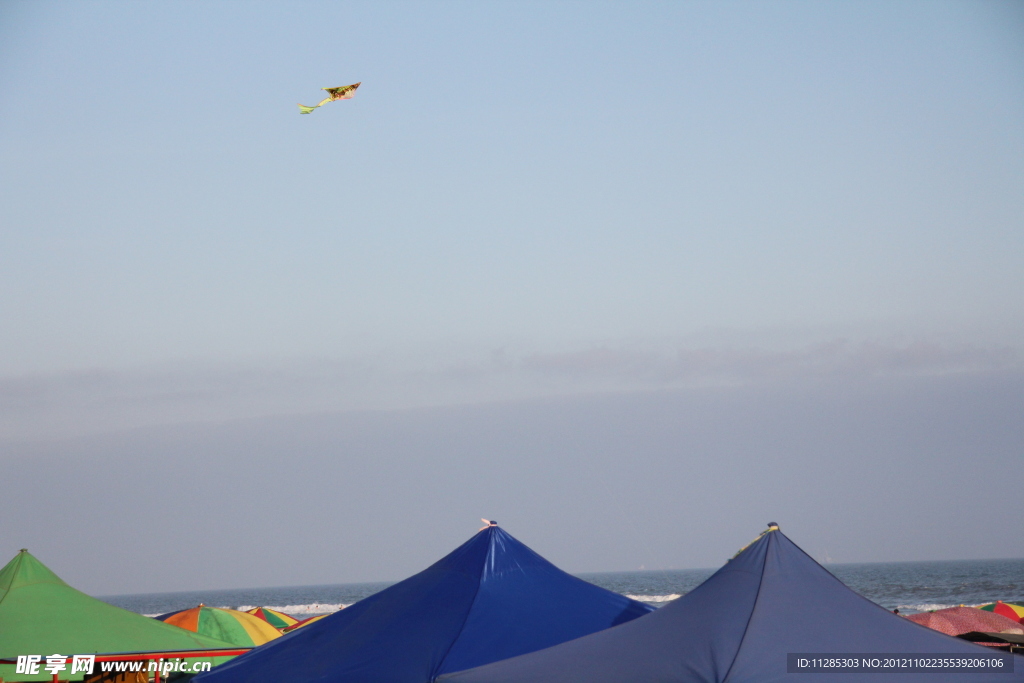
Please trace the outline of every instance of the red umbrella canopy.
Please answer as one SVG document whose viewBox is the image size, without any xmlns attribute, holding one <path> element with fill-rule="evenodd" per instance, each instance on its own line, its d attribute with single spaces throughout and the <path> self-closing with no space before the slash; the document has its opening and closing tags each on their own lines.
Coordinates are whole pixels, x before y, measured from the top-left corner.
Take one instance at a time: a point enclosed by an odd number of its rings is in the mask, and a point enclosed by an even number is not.
<svg viewBox="0 0 1024 683">
<path fill-rule="evenodd" d="M 979 609 L 996 613 L 1005 616 L 1024 625 L 1024 604 L 1014 603 L 1007 603 L 1000 601 L 995 601 L 997 602 L 979 606 Z"/>
<path fill-rule="evenodd" d="M 949 635 L 954 636 L 974 631 L 983 632 L 1011 632 L 1024 633 L 1020 624 L 1008 618 L 996 613 L 982 610 L 972 607 L 961 606 L 929 612 L 908 615 L 907 619 Z"/>
</svg>

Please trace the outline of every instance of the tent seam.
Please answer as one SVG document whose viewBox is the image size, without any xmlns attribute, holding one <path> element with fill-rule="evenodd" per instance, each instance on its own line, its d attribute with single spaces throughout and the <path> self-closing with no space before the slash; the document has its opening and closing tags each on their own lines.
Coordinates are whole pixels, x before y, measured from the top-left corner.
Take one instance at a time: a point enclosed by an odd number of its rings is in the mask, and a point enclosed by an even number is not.
<svg viewBox="0 0 1024 683">
<path fill-rule="evenodd" d="M 834 581 L 842 587 L 850 591 L 864 602 L 868 603 L 873 607 L 877 608 L 890 615 L 892 614 L 888 609 L 871 600 L 852 589 L 844 583 L 824 566 L 817 562 L 798 545 L 792 544 L 795 548 L 813 562 L 823 569 L 831 578 Z M 918 626 L 932 632 L 960 642 L 960 638 L 935 630 L 921 624 L 917 624 L 909 619 L 904 620 L 910 623 L 914 623 Z M 984 646 L 978 645 L 984 652 L 989 650 Z M 970 641 L 961 641 L 965 643 Z"/>
<path fill-rule="evenodd" d="M 11 583 L 5 591 L 3 596 L 0 599 L 0 604 L 2 604 L 14 589 L 13 582 L 14 584 L 14 579 L 17 575 L 17 571 L 20 569 L 20 565 L 23 561 L 24 553 L 19 553 L 17 559 L 18 563 L 15 567 L 12 573 L 12 579 Z"/>
<path fill-rule="evenodd" d="M 445 652 L 439 661 L 437 668 L 431 672 L 430 682 L 433 683 L 439 674 L 436 672 L 442 669 L 451 650 L 461 637 L 479 594 L 483 575 L 483 570 L 486 566 L 492 552 L 493 532 L 488 540 L 488 549 L 484 559 L 484 566 L 477 575 L 477 586 L 472 600 L 467 610 L 462 623 L 456 635 L 452 640 Z"/>
<path fill-rule="evenodd" d="M 759 581 L 757 593 L 740 641 L 731 663 L 725 675 L 722 679 L 723 683 L 727 682 L 741 651 L 747 635 L 751 621 L 759 603 L 767 561 L 767 548 L 765 554 L 765 558 L 762 564 L 762 569 Z"/>
</svg>

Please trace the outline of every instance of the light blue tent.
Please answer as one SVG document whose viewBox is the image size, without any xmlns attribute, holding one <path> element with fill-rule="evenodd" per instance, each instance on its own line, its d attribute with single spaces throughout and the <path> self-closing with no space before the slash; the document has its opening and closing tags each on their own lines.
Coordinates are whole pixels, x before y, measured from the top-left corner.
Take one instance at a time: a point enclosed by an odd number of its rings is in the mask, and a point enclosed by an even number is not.
<svg viewBox="0 0 1024 683">
<path fill-rule="evenodd" d="M 632 620 L 651 611 L 650 607 L 566 574 L 492 523 L 456 550 L 422 572 L 323 619 L 270 642 L 195 679 L 200 683 L 429 683 L 442 673 L 456 671 L 541 649 Z"/>
</svg>

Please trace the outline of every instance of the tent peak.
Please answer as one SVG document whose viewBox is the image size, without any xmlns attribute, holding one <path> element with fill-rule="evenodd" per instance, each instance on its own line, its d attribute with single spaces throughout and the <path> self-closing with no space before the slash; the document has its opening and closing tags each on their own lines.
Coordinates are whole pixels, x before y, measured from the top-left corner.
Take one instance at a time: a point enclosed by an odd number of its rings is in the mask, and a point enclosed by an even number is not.
<svg viewBox="0 0 1024 683">
<path fill-rule="evenodd" d="M 763 531 L 752 541 L 738 550 L 730 560 L 734 559 L 768 534 L 774 531 L 781 531 L 778 524 L 774 522 L 768 522 L 768 528 Z"/>
<path fill-rule="evenodd" d="M 164 652 L 168 651 L 225 648 L 231 644 L 183 630 L 103 602 L 71 587 L 24 548 L 0 570 L 0 659 L 30 653 L 68 652 L 81 654 L 111 652 Z M 0 678 L 23 680 L 49 680 L 49 674 L 29 675 L 16 675 L 11 664 L 0 664 Z"/>
<path fill-rule="evenodd" d="M 497 527 L 498 523 L 494 520 L 489 520 L 481 517 L 481 521 L 486 525 L 477 531 L 482 531 L 491 527 Z"/>
<path fill-rule="evenodd" d="M 0 601 L 4 598 L 9 591 L 18 587 L 42 583 L 66 586 L 65 582 L 35 557 L 26 549 L 21 549 L 9 562 L 0 569 Z"/>
<path fill-rule="evenodd" d="M 196 683 L 363 683 L 369 680 L 396 683 L 432 683 L 441 674 L 462 670 L 543 649 L 629 621 L 653 611 L 652 607 L 566 574 L 505 531 L 493 520 L 483 519 L 484 528 L 428 568 L 315 623 L 293 631 L 199 677 Z"/>
</svg>

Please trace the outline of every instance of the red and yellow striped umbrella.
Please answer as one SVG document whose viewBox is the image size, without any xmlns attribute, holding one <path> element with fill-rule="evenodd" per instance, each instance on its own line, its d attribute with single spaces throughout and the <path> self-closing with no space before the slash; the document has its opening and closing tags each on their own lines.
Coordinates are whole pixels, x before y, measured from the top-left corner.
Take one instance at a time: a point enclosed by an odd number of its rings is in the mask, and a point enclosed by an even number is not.
<svg viewBox="0 0 1024 683">
<path fill-rule="evenodd" d="M 197 607 L 161 616 L 159 620 L 201 634 L 211 636 L 238 646 L 248 647 L 261 645 L 280 636 L 280 631 L 261 619 L 247 613 L 234 610 L 210 607 L 201 604 Z"/>
<path fill-rule="evenodd" d="M 1024 625 L 1024 605 L 1017 603 L 1008 603 L 1000 601 L 995 601 L 997 602 L 979 606 L 979 609 L 985 610 L 999 614 L 1014 620 Z"/>
<path fill-rule="evenodd" d="M 290 632 L 297 629 L 330 615 L 325 614 L 323 615 L 319 615 L 307 618 L 297 622 L 283 629 L 284 633 Z"/>
<path fill-rule="evenodd" d="M 297 624 L 300 620 L 292 616 L 279 611 L 264 607 L 256 607 L 246 611 L 246 613 L 257 617 L 265 621 L 275 628 L 283 631 L 292 625 Z"/>
</svg>

